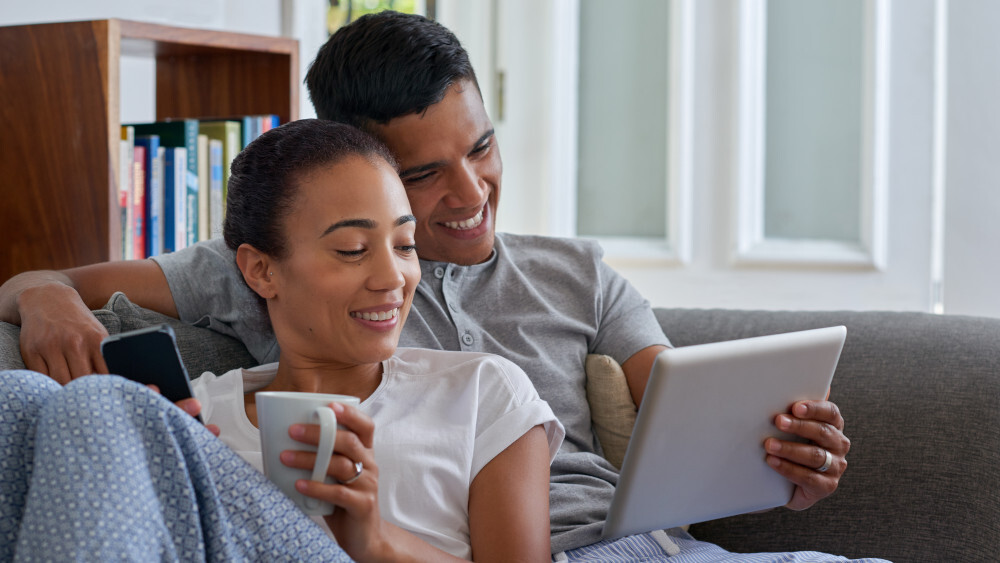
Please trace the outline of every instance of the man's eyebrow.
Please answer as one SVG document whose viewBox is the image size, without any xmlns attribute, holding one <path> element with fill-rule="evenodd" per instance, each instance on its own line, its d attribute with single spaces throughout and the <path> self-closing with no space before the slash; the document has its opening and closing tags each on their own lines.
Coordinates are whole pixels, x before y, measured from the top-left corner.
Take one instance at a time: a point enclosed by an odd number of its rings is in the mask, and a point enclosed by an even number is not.
<svg viewBox="0 0 1000 563">
<path fill-rule="evenodd" d="M 399 171 L 399 177 L 404 179 L 409 176 L 417 175 L 426 171 L 441 167 L 447 163 L 444 161 L 436 161 Z M 485 140 L 495 135 L 495 129 L 491 129 L 485 133 L 473 144 L 473 148 L 479 148 L 485 141 Z"/>
<path fill-rule="evenodd" d="M 490 129 L 479 138 L 473 145 L 474 148 L 481 146 L 487 138 L 494 136 L 495 132 L 495 129 Z"/>
<path fill-rule="evenodd" d="M 346 219 L 333 224 L 324 231 L 319 238 L 321 238 L 339 229 L 352 227 L 356 228 L 373 229 L 376 227 L 376 221 L 369 219 Z M 401 216 L 394 222 L 394 226 L 400 226 L 409 222 L 416 222 L 415 216 L 411 214 Z"/>
</svg>

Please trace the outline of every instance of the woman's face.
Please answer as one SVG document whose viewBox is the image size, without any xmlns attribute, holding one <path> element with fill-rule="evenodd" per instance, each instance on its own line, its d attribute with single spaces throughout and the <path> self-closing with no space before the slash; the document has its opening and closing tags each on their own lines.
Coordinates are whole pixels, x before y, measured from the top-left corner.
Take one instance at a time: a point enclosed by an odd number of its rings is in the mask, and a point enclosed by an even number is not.
<svg viewBox="0 0 1000 563">
<path fill-rule="evenodd" d="M 393 169 L 381 159 L 370 160 L 353 155 L 335 164 L 319 168 L 300 179 L 295 200 L 284 220 L 284 232 L 288 257 L 272 263 L 274 297 L 268 300 L 269 314 L 285 360 L 291 353 L 309 363 L 352 365 L 381 362 L 394 352 L 420 276 L 419 264 L 414 245 L 415 223 L 401 182 Z"/>
</svg>

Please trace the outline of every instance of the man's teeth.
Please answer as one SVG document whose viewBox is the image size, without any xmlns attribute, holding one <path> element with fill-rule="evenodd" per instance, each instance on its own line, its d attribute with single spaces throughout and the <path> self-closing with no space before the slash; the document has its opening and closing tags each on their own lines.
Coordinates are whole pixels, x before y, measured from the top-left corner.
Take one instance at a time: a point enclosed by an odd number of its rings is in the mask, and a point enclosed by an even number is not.
<svg viewBox="0 0 1000 563">
<path fill-rule="evenodd" d="M 464 221 L 450 222 L 443 222 L 444 226 L 452 229 L 461 230 L 466 230 L 471 229 L 480 225 L 483 219 L 483 211 L 481 210 L 476 215 Z"/>
<path fill-rule="evenodd" d="M 373 312 L 351 312 L 351 317 L 358 318 L 368 321 L 383 321 L 392 319 L 398 316 L 399 308 L 395 308 L 389 311 Z"/>
</svg>

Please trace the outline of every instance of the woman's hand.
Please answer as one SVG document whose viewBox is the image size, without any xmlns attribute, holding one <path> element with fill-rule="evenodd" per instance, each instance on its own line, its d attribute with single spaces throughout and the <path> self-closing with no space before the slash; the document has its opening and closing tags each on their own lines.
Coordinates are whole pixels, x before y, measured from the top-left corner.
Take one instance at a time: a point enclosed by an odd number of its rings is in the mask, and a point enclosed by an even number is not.
<svg viewBox="0 0 1000 563">
<path fill-rule="evenodd" d="M 779 430 L 807 439 L 807 443 L 794 442 L 768 438 L 765 442 L 766 460 L 769 465 L 796 485 L 793 496 L 786 507 L 796 510 L 805 509 L 833 493 L 839 485 L 839 480 L 847 468 L 846 456 L 850 448 L 850 441 L 844 434 L 844 420 L 836 404 L 828 401 L 802 401 L 793 405 L 790 414 L 776 415 L 775 424 Z"/>
<path fill-rule="evenodd" d="M 356 560 L 377 559 L 391 547 L 385 538 L 388 524 L 381 519 L 378 503 L 378 470 L 372 449 L 375 423 L 357 408 L 339 403 L 331 403 L 338 423 L 333 455 L 327 472 L 338 484 L 329 484 L 303 479 L 296 482 L 297 490 L 307 496 L 331 503 L 335 506 L 334 512 L 325 518 L 339 545 Z M 287 466 L 312 471 L 317 455 L 313 452 L 285 450 L 281 454 L 281 462 Z M 295 440 L 315 446 L 319 444 L 320 430 L 318 425 L 297 424 L 290 427 L 289 434 Z"/>
</svg>

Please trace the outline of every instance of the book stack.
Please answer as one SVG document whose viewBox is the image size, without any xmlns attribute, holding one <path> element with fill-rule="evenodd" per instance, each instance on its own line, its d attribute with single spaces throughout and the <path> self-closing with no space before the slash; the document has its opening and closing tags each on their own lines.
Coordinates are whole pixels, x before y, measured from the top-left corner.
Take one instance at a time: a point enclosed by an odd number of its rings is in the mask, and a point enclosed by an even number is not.
<svg viewBox="0 0 1000 563">
<path fill-rule="evenodd" d="M 119 206 L 122 231 L 122 259 L 141 259 L 178 250 L 200 241 L 221 236 L 226 194 L 231 162 L 242 149 L 259 135 L 279 124 L 277 115 L 254 115 L 235 118 L 205 119 L 174 119 L 156 122 L 124 124 L 121 129 Z"/>
</svg>

